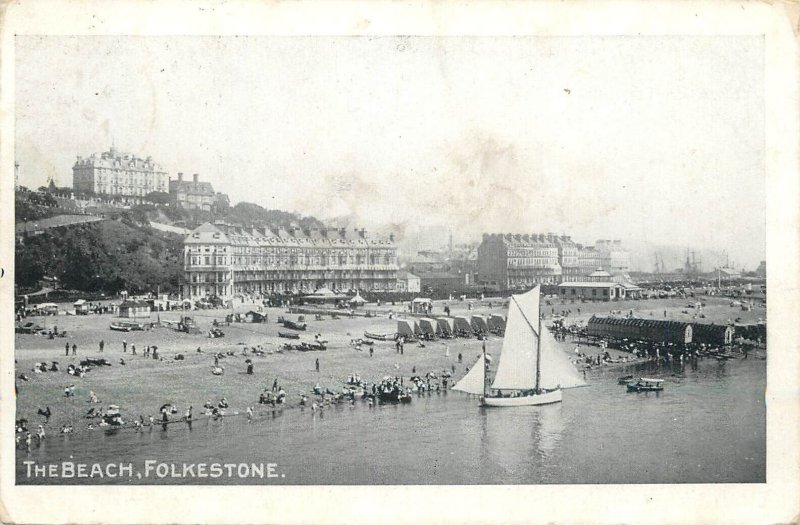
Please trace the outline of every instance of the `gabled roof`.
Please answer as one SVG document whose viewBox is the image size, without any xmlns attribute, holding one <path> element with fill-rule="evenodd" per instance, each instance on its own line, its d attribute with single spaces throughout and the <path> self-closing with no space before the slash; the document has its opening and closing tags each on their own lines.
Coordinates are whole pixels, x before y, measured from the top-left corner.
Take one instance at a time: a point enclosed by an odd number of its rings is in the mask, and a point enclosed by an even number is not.
<svg viewBox="0 0 800 525">
<path fill-rule="evenodd" d="M 211 244 L 230 243 L 230 240 L 224 232 L 210 223 L 206 222 L 191 232 L 184 241 L 185 244 Z"/>
</svg>

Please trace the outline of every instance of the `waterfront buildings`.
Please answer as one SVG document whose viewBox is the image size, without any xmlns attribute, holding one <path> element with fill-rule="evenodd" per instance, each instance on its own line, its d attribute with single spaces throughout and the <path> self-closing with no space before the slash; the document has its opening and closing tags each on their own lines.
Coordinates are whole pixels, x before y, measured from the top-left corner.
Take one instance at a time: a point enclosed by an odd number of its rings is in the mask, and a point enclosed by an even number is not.
<svg viewBox="0 0 800 525">
<path fill-rule="evenodd" d="M 357 290 L 396 291 L 398 270 L 397 251 L 393 238 L 377 239 L 369 237 L 364 229 L 327 228 L 317 229 L 304 229 L 293 227 L 289 229 L 249 228 L 224 224 L 205 223 L 190 233 L 184 241 L 184 276 L 182 288 L 183 297 L 193 299 L 209 296 L 217 296 L 225 300 L 244 295 L 256 296 L 277 293 L 309 292 L 323 288 L 339 291 Z"/>
<path fill-rule="evenodd" d="M 132 154 L 117 151 L 112 145 L 109 151 L 98 154 L 93 154 L 87 158 L 78 156 L 73 168 L 73 188 L 76 193 L 101 194 L 119 196 L 144 196 L 151 192 L 167 192 L 169 179 L 166 171 L 149 157 L 143 159 Z"/>
<path fill-rule="evenodd" d="M 630 254 L 618 240 L 598 240 L 594 246 L 584 246 L 573 241 L 569 235 L 543 234 L 484 234 L 477 251 L 478 283 L 499 289 L 531 286 L 535 284 L 542 284 L 568 282 L 586 282 L 611 281 L 610 276 L 628 273 L 630 264 Z M 605 272 L 601 280 L 596 273 L 601 269 Z"/>
</svg>

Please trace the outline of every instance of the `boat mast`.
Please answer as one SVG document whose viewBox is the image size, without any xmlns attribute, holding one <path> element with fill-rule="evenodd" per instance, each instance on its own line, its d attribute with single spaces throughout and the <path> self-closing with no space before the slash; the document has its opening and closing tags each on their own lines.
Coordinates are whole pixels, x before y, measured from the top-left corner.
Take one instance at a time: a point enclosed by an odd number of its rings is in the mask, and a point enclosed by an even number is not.
<svg viewBox="0 0 800 525">
<path fill-rule="evenodd" d="M 483 361 L 482 365 L 483 369 L 481 370 L 483 382 L 482 386 L 483 388 L 483 398 L 486 399 L 486 385 L 487 381 L 486 372 L 487 363 L 486 358 L 486 354 L 485 341 L 484 339 L 483 348 Z"/>
<path fill-rule="evenodd" d="M 538 322 L 537 346 L 536 353 L 536 373 L 535 388 L 534 392 L 537 394 L 539 393 L 540 385 L 540 372 L 541 338 L 542 334 L 541 311 L 538 312 Z"/>
</svg>

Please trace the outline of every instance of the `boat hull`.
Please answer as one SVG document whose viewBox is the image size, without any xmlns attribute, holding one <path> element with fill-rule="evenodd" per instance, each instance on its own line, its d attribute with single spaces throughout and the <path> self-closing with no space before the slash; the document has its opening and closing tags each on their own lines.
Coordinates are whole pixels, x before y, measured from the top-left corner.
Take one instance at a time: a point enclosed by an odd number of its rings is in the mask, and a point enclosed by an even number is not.
<svg viewBox="0 0 800 525">
<path fill-rule="evenodd" d="M 483 406 L 498 407 L 533 406 L 562 402 L 562 390 L 554 390 L 554 391 L 536 395 L 515 397 L 485 397 L 483 400 Z"/>
</svg>

